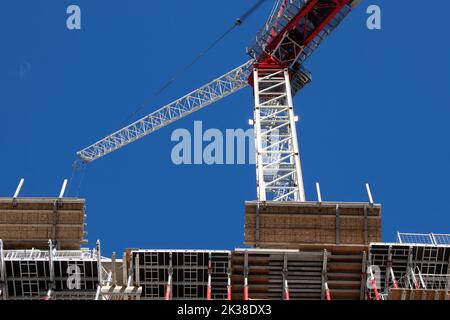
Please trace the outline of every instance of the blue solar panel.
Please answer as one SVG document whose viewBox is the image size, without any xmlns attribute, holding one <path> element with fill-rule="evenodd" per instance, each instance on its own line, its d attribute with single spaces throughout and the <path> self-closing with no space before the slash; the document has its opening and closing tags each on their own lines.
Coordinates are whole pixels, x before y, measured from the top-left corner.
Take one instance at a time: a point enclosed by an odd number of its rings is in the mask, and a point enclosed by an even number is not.
<svg viewBox="0 0 450 320">
<path fill-rule="evenodd" d="M 410 244 L 427 244 L 431 245 L 435 244 L 431 235 L 429 234 L 424 234 L 404 233 L 398 233 L 398 241 L 399 243 Z"/>
<path fill-rule="evenodd" d="M 405 233 L 401 233 L 399 232 L 397 236 L 398 242 L 404 244 L 415 244 L 438 245 L 450 245 L 450 234 L 433 234 L 435 233 L 427 234 Z"/>
</svg>

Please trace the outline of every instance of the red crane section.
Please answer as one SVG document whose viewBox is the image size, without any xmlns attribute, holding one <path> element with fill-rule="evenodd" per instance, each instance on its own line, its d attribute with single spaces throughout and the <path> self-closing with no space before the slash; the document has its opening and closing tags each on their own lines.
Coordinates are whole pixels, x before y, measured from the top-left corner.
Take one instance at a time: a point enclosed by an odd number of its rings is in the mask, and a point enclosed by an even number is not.
<svg viewBox="0 0 450 320">
<path fill-rule="evenodd" d="M 340 23 L 351 10 L 353 0 L 279 0 L 273 14 L 264 27 L 256 37 L 256 41 L 250 49 L 249 53 L 255 60 L 255 67 L 260 69 L 273 68 L 288 68 L 295 73 L 299 68 L 297 62 L 301 65 L 319 45 L 324 38 Z M 249 77 L 249 84 L 253 84 L 252 76 Z"/>
</svg>

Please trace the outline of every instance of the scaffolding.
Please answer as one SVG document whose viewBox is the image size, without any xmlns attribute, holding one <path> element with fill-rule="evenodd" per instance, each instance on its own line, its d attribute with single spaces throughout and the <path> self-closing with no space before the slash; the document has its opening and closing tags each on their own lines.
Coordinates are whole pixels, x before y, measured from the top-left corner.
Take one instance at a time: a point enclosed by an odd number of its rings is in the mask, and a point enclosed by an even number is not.
<svg viewBox="0 0 450 320">
<path fill-rule="evenodd" d="M 141 299 L 146 300 L 177 300 L 181 299 L 186 300 L 200 300 L 204 299 L 219 300 L 226 300 L 228 297 L 228 282 L 231 265 L 230 257 L 232 252 L 227 251 L 186 250 L 131 250 L 131 262 L 129 268 L 129 274 L 135 286 L 142 287 L 142 292 Z"/>
<path fill-rule="evenodd" d="M 99 259 L 99 249 L 90 250 L 66 251 L 60 251 L 53 249 L 51 241 L 49 241 L 49 251 L 44 251 L 35 249 L 27 250 L 3 250 L 2 242 L 0 239 L 0 270 L 1 278 L 0 282 L 1 298 L 15 300 L 58 299 L 94 299 L 97 287 L 101 284 L 101 259 Z"/>
<path fill-rule="evenodd" d="M 414 270 L 410 270 L 406 275 L 399 279 L 398 284 L 390 286 L 382 295 L 384 300 L 450 300 L 450 294 L 449 290 L 450 284 L 450 274 L 424 274 L 420 272 L 419 267 Z"/>
<path fill-rule="evenodd" d="M 398 233 L 398 243 L 375 243 L 370 245 L 369 256 L 369 266 L 378 268 L 379 272 L 379 280 L 378 289 L 382 292 L 381 299 L 388 299 L 391 291 L 396 290 L 403 290 L 403 295 L 408 290 L 413 291 L 422 290 L 420 294 L 425 296 L 427 290 L 444 290 L 447 296 L 450 283 L 450 244 L 441 244 L 449 235 Z M 368 296 L 373 295 L 374 291 L 372 287 L 367 287 Z"/>
</svg>

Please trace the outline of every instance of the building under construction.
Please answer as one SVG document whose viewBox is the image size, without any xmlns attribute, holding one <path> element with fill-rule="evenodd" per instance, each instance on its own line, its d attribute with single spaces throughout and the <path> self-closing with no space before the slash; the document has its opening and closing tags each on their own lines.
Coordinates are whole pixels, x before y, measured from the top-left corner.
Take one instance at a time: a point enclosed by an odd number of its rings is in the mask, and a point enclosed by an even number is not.
<svg viewBox="0 0 450 320">
<path fill-rule="evenodd" d="M 20 198 L 23 179 L 12 198 L 0 198 L 0 298 L 6 300 L 42 299 L 163 300 L 179 299 L 198 300 L 306 299 L 315 300 L 450 300 L 450 235 L 397 233 L 397 243 L 382 243 L 381 205 L 374 202 L 367 183 L 367 202 L 324 202 L 317 183 L 317 201 L 308 201 L 305 196 L 292 97 L 311 82 L 311 74 L 303 65 L 319 46 L 358 4 L 359 0 L 278 0 L 265 24 L 248 49 L 250 60 L 232 71 L 78 152 L 80 164 L 86 165 L 247 86 L 252 86 L 254 95 L 252 124 L 255 134 L 257 200 L 246 202 L 243 209 L 245 220 L 242 248 L 226 248 L 222 250 L 156 250 L 149 248 L 134 248 L 110 257 L 102 256 L 100 242 L 91 250 L 85 248 L 85 199 L 65 197 L 66 180 L 58 198 Z M 236 20 L 236 25 L 242 24 L 248 14 Z"/>
<path fill-rule="evenodd" d="M 61 198 L 13 198 L 0 198 L 0 290 L 2 299 L 146 299 L 233 300 L 269 299 L 386 300 L 448 300 L 450 296 L 450 235 L 434 234 L 423 235 L 399 233 L 396 243 L 381 243 L 381 205 L 372 203 L 291 202 L 287 203 L 265 202 L 249 202 L 245 204 L 245 247 L 231 250 L 172 250 L 130 249 L 118 256 L 108 258 L 101 255 L 99 241 L 93 250 L 83 248 L 85 211 L 83 199 Z"/>
</svg>

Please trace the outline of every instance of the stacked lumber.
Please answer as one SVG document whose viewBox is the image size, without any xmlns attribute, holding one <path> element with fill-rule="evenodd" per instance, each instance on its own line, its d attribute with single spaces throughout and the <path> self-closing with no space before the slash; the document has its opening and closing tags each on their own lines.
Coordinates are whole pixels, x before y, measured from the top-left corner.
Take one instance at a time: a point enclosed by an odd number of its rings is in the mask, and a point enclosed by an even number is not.
<svg viewBox="0 0 450 320">
<path fill-rule="evenodd" d="M 3 241 L 5 249 L 48 249 L 48 240 L 52 240 L 53 244 L 59 249 L 64 250 L 79 250 L 83 241 L 84 235 L 85 199 L 63 198 L 64 199 L 53 198 L 0 198 L 0 237 Z"/>
<path fill-rule="evenodd" d="M 271 202 L 264 203 L 246 202 L 245 207 L 245 245 L 267 248 L 287 248 L 302 244 L 338 244 L 367 245 L 372 242 L 381 242 L 381 206 L 364 203 L 341 203 L 291 202 L 287 203 Z"/>
</svg>

